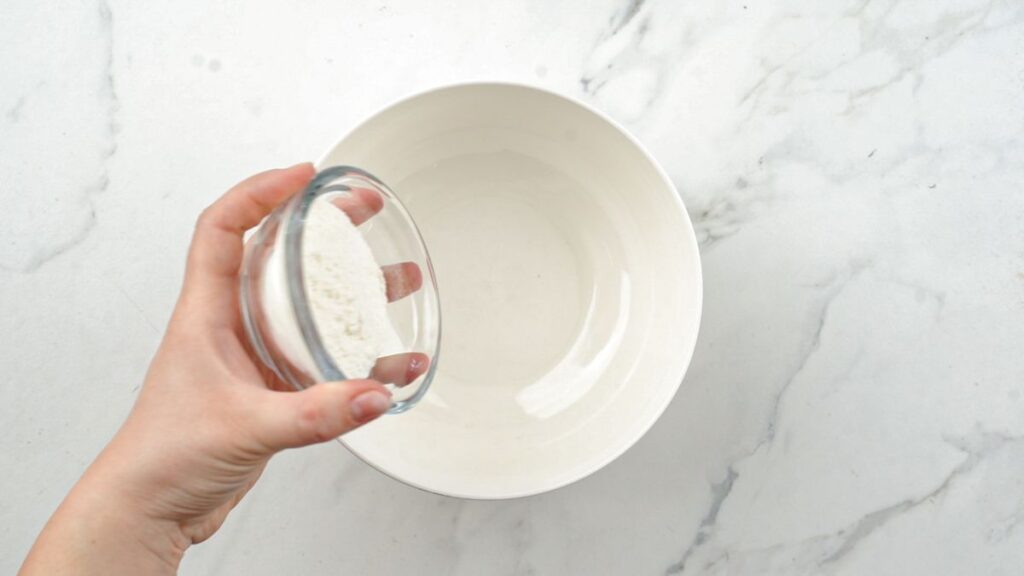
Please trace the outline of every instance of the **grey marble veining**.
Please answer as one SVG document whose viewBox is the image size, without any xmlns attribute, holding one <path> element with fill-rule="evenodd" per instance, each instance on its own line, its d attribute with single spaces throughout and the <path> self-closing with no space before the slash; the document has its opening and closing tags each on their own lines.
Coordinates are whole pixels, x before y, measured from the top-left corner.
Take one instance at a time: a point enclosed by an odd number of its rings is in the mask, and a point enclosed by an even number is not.
<svg viewBox="0 0 1024 576">
<path fill-rule="evenodd" d="M 224 188 L 256 170 L 318 157 L 346 129 L 391 100 L 438 84 L 477 79 L 524 81 L 584 99 L 622 122 L 653 152 L 679 188 L 701 241 L 706 299 L 701 338 L 690 370 L 672 406 L 637 446 L 598 474 L 554 493 L 508 502 L 466 502 L 425 494 L 379 475 L 333 444 L 282 454 L 216 538 L 190 551 L 183 574 L 359 573 L 364 574 L 1016 574 L 1024 563 L 1024 250 L 1024 5 L 1010 0 L 846 0 L 839 2 L 728 1 L 458 2 L 441 7 L 419 2 L 185 3 L 163 6 L 110 2 L 11 2 L 0 9 L 6 49 L 0 52 L 0 170 L 5 210 L 0 215 L 0 359 L 5 370 L 0 498 L 0 570 L 13 573 L 43 521 L 126 414 L 174 302 L 193 219 Z"/>
</svg>

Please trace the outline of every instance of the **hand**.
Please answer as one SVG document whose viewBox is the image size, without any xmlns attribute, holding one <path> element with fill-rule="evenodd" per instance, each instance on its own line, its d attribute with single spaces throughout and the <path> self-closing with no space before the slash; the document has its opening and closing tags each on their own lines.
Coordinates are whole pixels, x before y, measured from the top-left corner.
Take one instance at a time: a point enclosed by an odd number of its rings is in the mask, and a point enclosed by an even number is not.
<svg viewBox="0 0 1024 576">
<path fill-rule="evenodd" d="M 281 450 L 330 440 L 378 417 L 391 406 L 390 392 L 377 380 L 358 380 L 319 384 L 300 392 L 290 392 L 250 351 L 241 321 L 238 300 L 238 273 L 242 258 L 244 232 L 256 225 L 274 208 L 305 187 L 315 173 L 310 163 L 261 173 L 238 184 L 202 213 L 197 223 L 187 263 L 184 285 L 164 338 L 154 358 L 137 401 L 125 423 L 60 506 L 37 541 L 21 571 L 26 574 L 174 573 L 187 546 L 209 538 L 259 477 L 270 457 Z M 373 377 L 399 385 L 415 379 L 427 368 L 423 355 L 398 355 L 377 364 Z M 421 286 L 421 274 L 416 266 L 405 263 L 383 267 L 390 300 L 403 297 Z M 358 190 L 335 202 L 358 225 L 380 210 L 383 201 L 370 190 Z"/>
</svg>

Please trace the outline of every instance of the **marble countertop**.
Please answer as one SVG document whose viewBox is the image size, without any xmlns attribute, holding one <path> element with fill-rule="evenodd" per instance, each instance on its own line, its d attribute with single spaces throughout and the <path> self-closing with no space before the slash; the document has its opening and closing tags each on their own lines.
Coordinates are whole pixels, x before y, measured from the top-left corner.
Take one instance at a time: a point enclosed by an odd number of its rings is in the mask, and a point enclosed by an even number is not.
<svg viewBox="0 0 1024 576">
<path fill-rule="evenodd" d="M 0 90 L 0 364 L 4 368 L 0 453 L 0 572 L 13 574 L 42 523 L 128 411 L 178 292 L 186 246 L 197 212 L 231 184 L 254 171 L 317 157 L 353 124 L 395 98 L 439 84 L 476 79 L 512 80 L 542 86 L 589 101 L 629 127 L 665 166 L 690 210 L 702 245 L 706 295 L 702 334 L 689 372 L 673 404 L 648 435 L 622 458 L 590 478 L 554 493 L 508 502 L 467 502 L 426 494 L 381 476 L 333 444 L 282 454 L 216 537 L 190 551 L 181 572 L 191 574 L 1011 574 L 1024 565 L 1024 4 L 1015 1 L 843 0 L 834 2 L 676 1 L 329 2 L 182 2 L 164 5 L 117 0 L 41 2 L 16 0 L 1 7 Z"/>
</svg>

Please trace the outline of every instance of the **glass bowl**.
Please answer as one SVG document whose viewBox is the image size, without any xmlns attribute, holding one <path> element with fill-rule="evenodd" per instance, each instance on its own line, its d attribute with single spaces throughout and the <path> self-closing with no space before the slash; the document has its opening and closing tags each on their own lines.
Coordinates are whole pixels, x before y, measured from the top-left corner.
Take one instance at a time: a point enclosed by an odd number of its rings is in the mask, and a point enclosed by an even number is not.
<svg viewBox="0 0 1024 576">
<path fill-rule="evenodd" d="M 304 191 L 273 211 L 254 232 L 247 243 L 240 278 L 240 304 L 248 338 L 260 360 L 284 382 L 300 390 L 320 382 L 370 378 L 383 382 L 394 395 L 389 413 L 400 413 L 414 406 L 427 390 L 436 371 L 441 331 L 440 307 L 433 267 L 419 231 L 403 204 L 385 184 L 365 171 L 347 165 L 322 169 Z"/>
</svg>

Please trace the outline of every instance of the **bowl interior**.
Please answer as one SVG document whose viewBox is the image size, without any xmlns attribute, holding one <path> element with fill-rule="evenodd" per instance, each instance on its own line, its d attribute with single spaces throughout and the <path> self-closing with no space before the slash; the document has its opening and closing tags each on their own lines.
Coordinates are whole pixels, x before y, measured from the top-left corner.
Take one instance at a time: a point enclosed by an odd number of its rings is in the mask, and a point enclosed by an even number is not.
<svg viewBox="0 0 1024 576">
<path fill-rule="evenodd" d="M 433 261 L 441 300 L 443 335 L 433 387 L 412 412 L 381 420 L 342 439 L 364 460 L 400 480 L 438 493 L 473 498 L 505 498 L 544 492 L 586 476 L 620 455 L 650 427 L 670 401 L 681 380 L 695 344 L 701 305 L 700 259 L 690 222 L 675 192 L 658 167 L 631 138 L 601 116 L 566 98 L 534 88 L 501 84 L 471 84 L 438 89 L 395 104 L 351 132 L 321 163 L 357 165 L 387 182 L 417 222 Z"/>
</svg>

